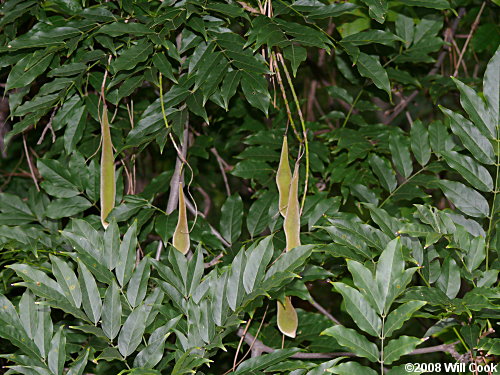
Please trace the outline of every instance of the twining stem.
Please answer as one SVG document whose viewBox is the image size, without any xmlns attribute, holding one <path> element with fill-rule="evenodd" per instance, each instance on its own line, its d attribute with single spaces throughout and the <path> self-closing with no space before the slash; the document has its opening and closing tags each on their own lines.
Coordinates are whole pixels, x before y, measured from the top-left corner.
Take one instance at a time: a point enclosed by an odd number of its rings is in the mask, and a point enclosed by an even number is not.
<svg viewBox="0 0 500 375">
<path fill-rule="evenodd" d="M 167 129 L 169 128 L 169 125 L 167 119 L 164 102 L 163 99 L 163 91 L 162 78 L 162 74 L 160 71 L 159 76 L 159 82 L 160 100 L 161 108 L 164 122 Z"/>
</svg>

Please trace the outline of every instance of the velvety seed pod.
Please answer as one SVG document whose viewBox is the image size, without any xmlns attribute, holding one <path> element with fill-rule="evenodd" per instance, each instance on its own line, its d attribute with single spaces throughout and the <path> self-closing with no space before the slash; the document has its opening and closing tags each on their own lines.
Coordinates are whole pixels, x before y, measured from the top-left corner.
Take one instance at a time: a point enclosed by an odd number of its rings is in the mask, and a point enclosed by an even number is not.
<svg viewBox="0 0 500 375">
<path fill-rule="evenodd" d="M 291 302 L 291 298 L 287 296 L 285 299 L 285 303 L 283 305 L 279 300 L 277 303 L 278 307 L 277 312 L 277 317 L 278 327 L 281 332 L 288 337 L 295 338 L 298 325 L 298 318 L 297 313 Z"/>
<path fill-rule="evenodd" d="M 279 194 L 279 210 L 282 216 L 285 217 L 288 202 L 290 185 L 291 180 L 292 176 L 288 158 L 288 149 L 287 138 L 288 137 L 284 136 L 279 165 L 277 172 L 276 178 L 276 182 Z"/>
<path fill-rule="evenodd" d="M 101 218 L 101 222 L 104 228 L 108 227 L 107 217 L 114 207 L 116 192 L 115 173 L 113 149 L 108 119 L 107 106 L 104 104 L 101 122 L 102 145 L 101 154 L 100 177 L 100 198 Z"/>
<path fill-rule="evenodd" d="M 182 184 L 179 184 L 179 214 L 178 221 L 173 237 L 173 246 L 179 251 L 184 254 L 188 253 L 190 246 L 190 241 L 188 223 L 187 221 L 186 206 L 184 194 Z"/>
</svg>

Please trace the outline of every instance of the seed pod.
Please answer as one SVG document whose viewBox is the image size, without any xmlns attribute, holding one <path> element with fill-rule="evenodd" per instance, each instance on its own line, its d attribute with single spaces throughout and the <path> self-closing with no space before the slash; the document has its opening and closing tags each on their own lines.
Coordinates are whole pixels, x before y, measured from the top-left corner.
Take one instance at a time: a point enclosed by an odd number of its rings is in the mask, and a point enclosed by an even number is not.
<svg viewBox="0 0 500 375">
<path fill-rule="evenodd" d="M 284 227 L 286 239 L 286 251 L 289 251 L 294 248 L 301 245 L 300 238 L 300 209 L 298 195 L 299 166 L 296 163 L 294 170 L 293 176 L 290 184 L 288 201 L 284 223 Z"/>
<path fill-rule="evenodd" d="M 282 216 L 285 217 L 288 202 L 290 185 L 291 177 L 292 177 L 288 157 L 288 147 L 286 134 L 283 139 L 283 143 L 281 153 L 279 166 L 277 172 L 276 179 L 276 183 L 278 188 L 279 196 L 279 210 Z"/>
<path fill-rule="evenodd" d="M 108 119 L 107 106 L 104 104 L 101 122 L 102 144 L 101 154 L 100 179 L 100 198 L 101 218 L 101 222 L 104 228 L 108 227 L 108 223 L 106 220 L 110 212 L 114 207 L 116 191 L 113 148 Z"/>
<path fill-rule="evenodd" d="M 285 302 L 284 306 L 280 301 L 277 302 L 278 306 L 277 317 L 277 321 L 279 330 L 285 335 L 292 338 L 295 338 L 298 325 L 298 319 L 296 311 L 291 302 L 291 298 L 287 296 L 285 298 Z"/>
<path fill-rule="evenodd" d="M 179 251 L 184 254 L 188 253 L 190 246 L 190 241 L 188 225 L 187 220 L 186 210 L 186 206 L 182 183 L 179 183 L 179 214 L 178 221 L 173 237 L 173 246 Z"/>
</svg>

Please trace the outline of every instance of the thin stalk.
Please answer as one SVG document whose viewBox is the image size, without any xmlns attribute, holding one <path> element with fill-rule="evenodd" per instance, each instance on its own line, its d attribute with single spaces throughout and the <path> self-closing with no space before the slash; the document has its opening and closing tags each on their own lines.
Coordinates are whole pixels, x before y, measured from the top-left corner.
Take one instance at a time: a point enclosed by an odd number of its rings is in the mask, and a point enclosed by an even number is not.
<svg viewBox="0 0 500 375">
<path fill-rule="evenodd" d="M 358 93 L 350 108 L 348 113 L 341 127 L 344 128 L 350 118 L 353 111 L 357 103 L 358 102 L 363 91 L 363 87 Z"/>
<path fill-rule="evenodd" d="M 160 71 L 159 76 L 159 83 L 160 99 L 160 103 L 164 122 L 167 129 L 169 128 L 169 125 L 167 119 L 164 102 L 163 99 L 163 93 L 162 78 L 162 74 Z"/>
<path fill-rule="evenodd" d="M 496 153 L 497 155 L 495 187 L 493 193 L 494 194 L 492 203 L 491 212 L 489 217 L 489 221 L 486 239 L 486 248 L 485 246 L 486 252 L 486 272 L 489 268 L 489 251 L 491 240 L 491 234 L 493 227 L 495 216 L 496 202 L 498 193 L 500 186 L 499 187 L 500 164 L 500 126 L 497 124 L 497 137 L 496 142 L 497 148 Z"/>
<path fill-rule="evenodd" d="M 385 334 L 384 330 L 385 320 L 385 315 L 383 315 L 381 316 L 382 320 L 382 325 L 381 338 L 380 359 L 380 375 L 384 375 L 384 346 Z"/>
<path fill-rule="evenodd" d="M 412 175 L 402 183 L 391 193 L 389 195 L 380 205 L 379 208 L 382 208 L 387 201 L 391 198 L 398 192 L 400 188 L 404 186 L 412 179 L 419 174 L 425 170 L 426 170 L 426 167 L 425 166 L 423 167 Z"/>
</svg>

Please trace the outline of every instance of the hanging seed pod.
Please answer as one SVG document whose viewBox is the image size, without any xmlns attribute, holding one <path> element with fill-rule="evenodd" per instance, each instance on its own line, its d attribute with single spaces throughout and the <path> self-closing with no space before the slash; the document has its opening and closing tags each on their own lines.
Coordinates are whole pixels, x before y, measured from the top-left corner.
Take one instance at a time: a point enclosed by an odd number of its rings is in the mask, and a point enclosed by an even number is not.
<svg viewBox="0 0 500 375">
<path fill-rule="evenodd" d="M 295 338 L 298 325 L 298 320 L 297 313 L 291 302 L 291 298 L 287 296 L 285 299 L 285 304 L 283 304 L 279 301 L 277 302 L 278 306 L 277 317 L 277 321 L 279 330 L 285 335 L 292 338 Z"/>
<path fill-rule="evenodd" d="M 281 153 L 279 166 L 277 172 L 276 179 L 276 183 L 278 188 L 279 196 L 279 210 L 282 216 L 285 218 L 289 195 L 290 183 L 292 177 L 288 157 L 288 147 L 286 134 L 283 139 L 283 143 Z"/>
<path fill-rule="evenodd" d="M 107 228 L 108 224 L 106 220 L 109 214 L 114 207 L 116 191 L 113 148 L 108 119 L 107 107 L 104 103 L 101 121 L 102 145 L 101 153 L 100 180 L 100 198 L 101 218 L 101 222 L 104 228 Z"/>
<path fill-rule="evenodd" d="M 190 245 L 189 229 L 188 227 L 186 211 L 186 206 L 182 183 L 179 183 L 179 214 L 178 221 L 173 237 L 173 246 L 179 251 L 184 254 L 185 254 L 189 251 Z"/>
<path fill-rule="evenodd" d="M 284 223 L 284 227 L 286 239 L 286 251 L 289 251 L 294 248 L 301 245 L 300 240 L 300 209 L 298 195 L 299 166 L 296 163 L 294 170 L 293 176 L 290 184 L 288 201 Z"/>
</svg>

